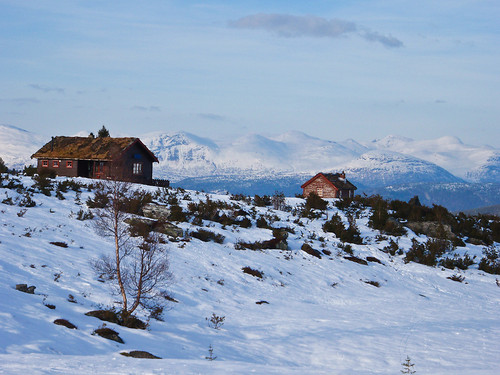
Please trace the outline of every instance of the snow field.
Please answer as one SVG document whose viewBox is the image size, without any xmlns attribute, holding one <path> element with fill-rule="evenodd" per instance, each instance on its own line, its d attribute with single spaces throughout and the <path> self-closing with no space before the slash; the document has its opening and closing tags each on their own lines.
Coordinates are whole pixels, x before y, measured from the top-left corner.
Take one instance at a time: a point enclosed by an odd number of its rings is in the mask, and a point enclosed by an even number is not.
<svg viewBox="0 0 500 375">
<path fill-rule="evenodd" d="M 238 240 L 251 242 L 271 239 L 272 233 L 267 229 L 232 227 L 206 221 L 207 229 L 225 235 L 224 243 L 203 242 L 193 238 L 188 242 L 168 242 L 170 265 L 174 278 L 170 291 L 178 303 L 171 303 L 164 315 L 164 322 L 151 320 L 148 331 L 134 330 L 109 323 L 105 324 L 119 332 L 126 344 L 120 344 L 90 334 L 104 322 L 83 313 L 110 305 L 119 298 L 110 294 L 108 283 L 99 282 L 90 265 L 90 260 L 113 249 L 112 241 L 96 236 L 89 220 L 77 221 L 74 214 L 86 206 L 75 203 L 76 193 L 69 190 L 64 200 L 37 194 L 32 198 L 38 203 L 20 216 L 21 207 L 0 203 L 0 373 L 10 374 L 95 373 L 118 374 L 387 374 L 400 372 L 401 364 L 409 354 L 418 374 L 497 374 L 500 330 L 500 291 L 495 282 L 495 276 L 478 271 L 476 266 L 459 273 L 466 278 L 462 284 L 445 278 L 459 272 L 403 262 L 401 256 L 392 257 L 380 251 L 388 242 L 375 242 L 376 232 L 367 227 L 367 213 L 357 223 L 367 245 L 353 245 L 354 255 L 364 259 L 372 255 L 382 262 L 363 265 L 352 262 L 339 255 L 338 241 L 333 234 L 321 232 L 322 220 L 301 220 L 304 226 L 297 225 L 289 213 L 256 207 L 257 212 L 278 215 L 280 220 L 272 226 L 287 226 L 295 230 L 288 236 L 289 251 L 271 250 L 257 251 L 233 249 Z M 311 237 L 325 236 L 326 249 L 333 253 L 318 259 L 299 250 L 306 239 L 314 249 L 321 250 L 321 242 Z M 163 358 L 159 360 L 145 360 L 122 357 L 120 351 L 145 350 Z M 207 320 L 213 313 L 226 319 L 220 330 L 209 327 Z M 37 286 L 34 295 L 15 291 L 15 285 L 21 283 Z M 481 246 L 468 245 L 455 251 L 480 256 Z M 75 331 L 52 323 L 57 318 L 67 319 L 79 328 Z M 263 271 L 264 279 L 258 279 L 241 271 L 246 266 Z M 410 232 L 398 242 L 406 250 L 415 235 Z M 15 190 L 0 188 L 0 197 L 17 197 Z M 210 344 L 217 358 L 213 361 L 205 360 Z M 205 195 L 188 192 L 194 201 L 205 199 Z M 92 193 L 83 190 L 80 200 L 84 203 Z M 180 223 L 182 229 L 197 230 L 190 223 Z M 49 243 L 56 241 L 68 243 L 67 249 Z M 212 200 L 228 200 L 229 196 L 213 195 Z M 298 205 L 301 199 L 289 198 L 287 204 Z M 237 202 L 247 212 L 252 208 L 241 202 Z M 371 286 L 367 281 L 379 281 L 380 287 Z M 328 217 L 338 210 L 330 206 Z M 146 312 L 139 312 L 139 318 L 146 319 Z M 23 178 L 24 185 L 31 183 L 29 178 Z M 67 301 L 71 293 L 76 303 Z M 56 305 L 53 311 L 46 304 Z"/>
</svg>

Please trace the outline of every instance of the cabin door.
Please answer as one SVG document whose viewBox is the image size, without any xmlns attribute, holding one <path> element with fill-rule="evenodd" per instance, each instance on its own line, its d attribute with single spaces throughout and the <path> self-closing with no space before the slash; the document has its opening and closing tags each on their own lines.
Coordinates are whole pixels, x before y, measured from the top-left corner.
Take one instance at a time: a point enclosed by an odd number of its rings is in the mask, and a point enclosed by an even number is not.
<svg viewBox="0 0 500 375">
<path fill-rule="evenodd" d="M 104 170 L 104 162 L 96 162 L 94 165 L 94 178 L 100 179 L 105 177 Z"/>
</svg>

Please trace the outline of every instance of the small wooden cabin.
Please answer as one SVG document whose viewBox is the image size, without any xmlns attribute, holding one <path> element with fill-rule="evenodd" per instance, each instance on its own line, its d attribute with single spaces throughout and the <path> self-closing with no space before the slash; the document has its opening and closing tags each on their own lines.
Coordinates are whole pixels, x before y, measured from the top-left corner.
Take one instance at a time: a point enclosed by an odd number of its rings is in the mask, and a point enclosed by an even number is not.
<svg viewBox="0 0 500 375">
<path fill-rule="evenodd" d="M 60 136 L 54 137 L 31 157 L 37 159 L 37 170 L 39 174 L 45 171 L 53 171 L 56 175 L 72 177 L 83 177 L 101 179 L 113 179 L 148 184 L 152 183 L 153 162 L 159 162 L 156 157 L 138 138 L 84 137 L 69 137 Z"/>
<path fill-rule="evenodd" d="M 319 173 L 302 185 L 303 192 L 303 196 L 306 197 L 313 192 L 322 198 L 352 198 L 357 187 L 355 186 L 346 179 L 344 171 L 341 173 Z"/>
</svg>

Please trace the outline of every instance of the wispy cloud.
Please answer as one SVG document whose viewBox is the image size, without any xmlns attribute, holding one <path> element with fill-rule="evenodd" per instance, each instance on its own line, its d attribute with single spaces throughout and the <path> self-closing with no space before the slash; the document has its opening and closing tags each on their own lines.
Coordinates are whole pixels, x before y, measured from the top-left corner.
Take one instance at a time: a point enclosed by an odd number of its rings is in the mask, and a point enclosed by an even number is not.
<svg viewBox="0 0 500 375">
<path fill-rule="evenodd" d="M 211 113 L 199 113 L 196 115 L 200 118 L 213 121 L 226 121 L 226 117 L 219 115 Z"/>
<path fill-rule="evenodd" d="M 8 98 L 0 99 L 0 102 L 10 103 L 16 105 L 22 105 L 35 104 L 40 103 L 40 100 L 30 97 L 26 97 L 24 98 Z"/>
<path fill-rule="evenodd" d="M 131 108 L 131 110 L 140 111 L 158 112 L 162 111 L 161 110 L 159 106 L 150 106 L 148 107 L 144 106 L 140 106 L 136 105 Z"/>
<path fill-rule="evenodd" d="M 65 90 L 63 88 L 44 86 L 46 85 L 33 84 L 29 84 L 28 87 L 41 91 L 45 93 L 52 92 L 63 94 Z"/>
<path fill-rule="evenodd" d="M 245 29 L 260 29 L 268 31 L 282 37 L 294 38 L 301 37 L 317 37 L 336 38 L 349 35 L 357 35 L 371 42 L 378 42 L 387 47 L 403 47 L 403 42 L 394 37 L 378 33 L 359 26 L 352 22 L 339 19 L 327 19 L 322 17 L 312 16 L 298 16 L 283 14 L 266 14 L 262 13 L 243 17 L 237 20 L 229 21 L 229 26 L 234 28 Z"/>
</svg>

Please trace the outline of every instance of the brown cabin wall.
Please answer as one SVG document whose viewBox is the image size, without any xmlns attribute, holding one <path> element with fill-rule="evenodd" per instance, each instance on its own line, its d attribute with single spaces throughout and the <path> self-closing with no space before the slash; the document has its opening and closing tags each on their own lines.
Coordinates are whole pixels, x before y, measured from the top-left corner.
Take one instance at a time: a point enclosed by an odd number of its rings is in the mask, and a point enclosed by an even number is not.
<svg viewBox="0 0 500 375">
<path fill-rule="evenodd" d="M 303 188 L 303 196 L 306 197 L 313 192 L 322 198 L 338 198 L 338 190 L 333 187 L 325 178 L 320 176 L 316 179 Z"/>
<path fill-rule="evenodd" d="M 121 158 L 114 163 L 114 168 L 120 171 L 118 174 L 120 178 L 128 181 L 147 184 L 151 184 L 152 180 L 153 162 L 149 154 L 141 147 L 136 144 L 134 144 L 122 154 Z M 142 163 L 142 174 L 133 174 L 133 168 L 135 163 Z"/>
<path fill-rule="evenodd" d="M 48 171 L 53 171 L 57 176 L 78 177 L 78 160 L 58 159 L 37 159 L 37 171 L 39 174 Z M 53 163 L 54 161 L 59 161 L 59 166 L 54 168 Z M 43 167 L 43 161 L 48 161 L 48 167 Z M 72 166 L 70 169 L 67 165 L 68 161 L 72 162 Z"/>
</svg>

